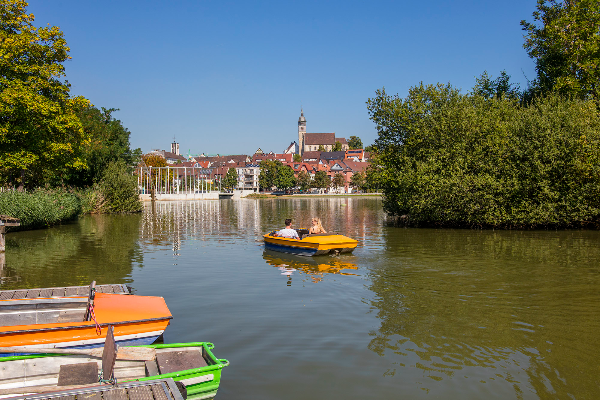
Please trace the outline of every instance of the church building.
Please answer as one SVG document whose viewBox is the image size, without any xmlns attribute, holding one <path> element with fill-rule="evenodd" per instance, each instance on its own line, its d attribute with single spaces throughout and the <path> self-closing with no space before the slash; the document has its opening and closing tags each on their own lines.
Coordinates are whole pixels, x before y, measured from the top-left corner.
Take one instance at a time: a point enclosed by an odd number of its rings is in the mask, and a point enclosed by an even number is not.
<svg viewBox="0 0 600 400">
<path fill-rule="evenodd" d="M 306 120 L 301 109 L 301 115 L 298 121 L 298 140 L 299 154 L 303 154 L 307 151 L 319 151 L 319 149 L 330 152 L 333 148 L 336 142 L 340 142 L 342 151 L 348 150 L 348 144 L 345 138 L 336 138 L 334 133 L 310 133 L 306 132 Z"/>
</svg>

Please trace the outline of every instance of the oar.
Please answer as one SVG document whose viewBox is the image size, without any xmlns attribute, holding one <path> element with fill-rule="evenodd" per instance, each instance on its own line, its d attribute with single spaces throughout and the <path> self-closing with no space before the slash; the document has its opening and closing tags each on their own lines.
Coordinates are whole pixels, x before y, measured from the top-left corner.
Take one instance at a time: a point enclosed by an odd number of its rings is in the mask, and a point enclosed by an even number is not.
<svg viewBox="0 0 600 400">
<path fill-rule="evenodd" d="M 85 355 L 93 357 L 101 358 L 103 353 L 103 347 L 90 349 L 51 348 L 40 348 L 18 347 L 0 347 L 0 353 L 36 353 L 59 354 L 81 355 Z M 117 358 L 119 360 L 131 360 L 150 361 L 155 359 L 156 351 L 154 348 L 135 347 L 118 347 Z"/>
</svg>

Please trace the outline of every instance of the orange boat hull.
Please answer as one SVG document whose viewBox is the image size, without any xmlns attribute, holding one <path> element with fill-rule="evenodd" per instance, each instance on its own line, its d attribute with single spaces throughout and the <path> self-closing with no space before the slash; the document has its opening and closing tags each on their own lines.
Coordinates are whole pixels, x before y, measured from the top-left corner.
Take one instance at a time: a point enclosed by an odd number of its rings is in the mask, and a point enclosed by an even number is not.
<svg viewBox="0 0 600 400">
<path fill-rule="evenodd" d="M 95 347 L 103 345 L 109 324 L 113 326 L 116 341 L 121 345 L 150 344 L 164 332 L 172 317 L 162 297 L 142 296 L 96 293 L 94 311 L 96 321 L 69 322 L 4 326 L 0 327 L 0 347 L 19 346 L 54 347 Z M 1 304 L 10 305 L 10 300 L 3 300 Z M 45 299 L 34 299 L 41 301 Z"/>
</svg>

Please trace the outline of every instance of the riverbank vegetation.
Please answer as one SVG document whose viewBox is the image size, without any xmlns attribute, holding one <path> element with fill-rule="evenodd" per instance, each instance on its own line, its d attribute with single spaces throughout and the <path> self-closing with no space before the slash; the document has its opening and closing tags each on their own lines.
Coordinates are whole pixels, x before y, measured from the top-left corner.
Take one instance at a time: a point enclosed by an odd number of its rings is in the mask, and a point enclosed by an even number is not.
<svg viewBox="0 0 600 400">
<path fill-rule="evenodd" d="M 450 84 L 418 85 L 410 89 L 407 97 L 390 96 L 382 88 L 367 102 L 370 115 L 378 130 L 375 161 L 368 174 L 383 190 L 385 211 L 411 225 L 516 228 L 537 228 L 598 227 L 600 220 L 600 116 L 598 62 L 597 48 L 600 44 L 600 5 L 596 2 L 548 2 L 541 0 L 533 18 L 543 26 L 522 22 L 526 35 L 525 47 L 536 62 L 537 79 L 523 92 L 503 72 L 496 80 L 484 73 L 470 93 L 462 94 Z M 582 49 L 578 58 L 573 55 L 574 49 L 563 44 L 572 40 Z"/>
<path fill-rule="evenodd" d="M 22 219 L 23 226 L 40 227 L 71 219 L 80 212 L 133 212 L 142 210 L 136 189 L 137 185 L 131 174 L 141 152 L 129 148 L 129 131 L 111 115 L 116 109 L 95 108 L 84 96 L 71 96 L 63 63 L 69 59 L 69 49 L 60 28 L 50 26 L 38 28 L 34 26 L 34 16 L 26 12 L 27 2 L 23 0 L 8 0 L 0 3 L 0 125 L 0 186 L 6 190 L 0 196 L 0 214 L 5 214 Z"/>
</svg>

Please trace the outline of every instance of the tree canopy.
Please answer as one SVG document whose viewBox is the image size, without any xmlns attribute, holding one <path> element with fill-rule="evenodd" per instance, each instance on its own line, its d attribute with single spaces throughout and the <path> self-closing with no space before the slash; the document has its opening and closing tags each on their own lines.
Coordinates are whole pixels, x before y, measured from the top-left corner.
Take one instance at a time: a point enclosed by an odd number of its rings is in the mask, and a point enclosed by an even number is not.
<svg viewBox="0 0 600 400">
<path fill-rule="evenodd" d="M 317 171 L 314 176 L 314 178 L 312 182 L 313 187 L 319 189 L 325 189 L 330 186 L 331 181 L 326 172 L 324 171 Z"/>
<path fill-rule="evenodd" d="M 226 189 L 231 190 L 233 189 L 237 186 L 238 182 L 238 178 L 237 173 L 235 168 L 231 167 L 232 168 L 229 168 L 222 182 L 222 187 Z"/>
<path fill-rule="evenodd" d="M 537 79 L 535 83 L 536 89 L 542 93 L 546 93 L 554 89 L 563 94 L 574 95 L 580 98 L 589 98 L 600 99 L 600 2 L 596 0 L 538 0 L 536 10 L 533 14 L 534 22 L 521 21 L 522 28 L 525 32 L 525 40 L 524 47 L 536 63 Z"/>
<path fill-rule="evenodd" d="M 363 145 L 361 139 L 357 136 L 350 136 L 348 142 L 349 149 L 362 149 L 363 147 Z"/>
<path fill-rule="evenodd" d="M 305 192 L 311 187 L 311 176 L 305 171 L 301 171 L 298 175 L 297 180 L 297 184 L 302 191 Z"/>
<path fill-rule="evenodd" d="M 263 190 L 268 190 L 275 186 L 279 168 L 283 164 L 277 160 L 264 160 L 260 162 L 259 185 Z"/>
<path fill-rule="evenodd" d="M 82 97 L 70 97 L 70 86 L 64 79 L 64 63 L 69 57 L 69 50 L 60 28 L 52 26 L 37 28 L 33 25 L 34 15 L 26 13 L 27 2 L 23 0 L 12 0 L 0 2 L 0 183 L 31 187 L 46 183 L 61 183 L 71 170 L 82 171 L 86 166 L 84 152 L 89 140 L 76 113 L 90 103 Z"/>
<path fill-rule="evenodd" d="M 296 179 L 294 175 L 294 171 L 288 166 L 283 164 L 279 166 L 277 176 L 275 180 L 275 186 L 281 190 L 285 190 L 296 186 Z"/>
<path fill-rule="evenodd" d="M 538 226 L 567 227 L 598 223 L 600 215 L 600 114 L 595 102 L 565 98 L 557 94 L 550 94 L 526 106 L 506 97 L 489 99 L 477 94 L 463 95 L 450 85 L 420 85 L 410 89 L 407 98 L 387 95 L 383 89 L 376 92 L 377 96 L 367 101 L 371 118 L 376 124 L 379 136 L 376 142 L 379 177 L 384 193 L 384 207 L 391 215 L 406 215 L 412 222 L 448 226 L 532 227 Z"/>
</svg>

